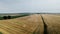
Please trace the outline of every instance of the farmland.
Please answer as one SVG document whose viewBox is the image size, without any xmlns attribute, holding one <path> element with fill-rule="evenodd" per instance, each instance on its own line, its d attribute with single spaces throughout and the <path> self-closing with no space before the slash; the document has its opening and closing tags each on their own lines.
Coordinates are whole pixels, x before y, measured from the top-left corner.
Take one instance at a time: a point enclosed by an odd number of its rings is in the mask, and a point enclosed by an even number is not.
<svg viewBox="0 0 60 34">
<path fill-rule="evenodd" d="M 44 19 L 44 20 L 47 25 L 48 34 L 60 34 L 60 16 L 58 15 L 51 15 L 45 14 L 47 15 L 42 15 Z"/>
<path fill-rule="evenodd" d="M 1 33 L 5 33 L 8 34 L 9 33 L 9 34 L 33 34 L 33 33 L 37 33 L 38 30 L 40 31 L 40 29 L 37 29 L 40 28 L 40 26 L 41 26 L 42 29 L 41 29 L 41 33 L 43 33 L 43 24 L 42 24 L 42 20 L 39 20 L 42 19 L 39 17 L 38 16 L 40 16 L 40 15 L 30 15 L 30 16 L 20 17 L 15 19 L 8 19 L 8 20 L 0 20 L 0 28 L 3 29 L 3 31 L 6 31 Z M 39 22 L 41 22 L 39 23 Z M 40 24 L 41 23 L 41 25 Z M 39 27 L 37 28 L 37 27 Z M 40 18 L 40 19 L 39 19 Z M 40 26 L 39 25 L 40 25 Z M 36 31 L 35 31 L 36 30 Z M 7 33 L 6 33 L 7 32 Z M 40 32 L 39 33 L 40 33 Z"/>
<path fill-rule="evenodd" d="M 1 34 L 60 34 L 60 16 L 59 15 L 47 14 L 33 14 L 29 15 L 26 15 L 20 16 L 16 18 L 12 19 L 0 20 L 0 30 Z"/>
</svg>

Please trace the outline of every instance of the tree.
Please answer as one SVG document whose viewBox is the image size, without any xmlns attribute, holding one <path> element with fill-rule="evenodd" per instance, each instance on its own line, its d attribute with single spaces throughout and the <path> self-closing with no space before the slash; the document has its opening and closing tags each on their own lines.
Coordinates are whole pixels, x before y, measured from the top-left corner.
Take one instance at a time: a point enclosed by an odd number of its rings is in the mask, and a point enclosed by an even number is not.
<svg viewBox="0 0 60 34">
<path fill-rule="evenodd" d="M 7 16 L 3 16 L 3 19 L 7 19 Z"/>
<path fill-rule="evenodd" d="M 8 16 L 8 19 L 11 19 L 11 16 Z"/>
</svg>

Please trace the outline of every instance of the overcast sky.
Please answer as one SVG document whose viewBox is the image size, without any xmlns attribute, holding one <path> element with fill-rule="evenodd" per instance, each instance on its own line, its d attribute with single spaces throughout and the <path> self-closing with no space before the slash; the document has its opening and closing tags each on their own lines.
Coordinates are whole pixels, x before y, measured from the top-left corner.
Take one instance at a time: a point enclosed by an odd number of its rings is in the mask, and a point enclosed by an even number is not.
<svg viewBox="0 0 60 34">
<path fill-rule="evenodd" d="M 0 0 L 0 13 L 21 13 L 24 12 L 22 13 L 30 12 L 28 13 L 33 12 L 35 12 L 33 13 L 38 12 L 49 12 L 56 13 L 60 13 L 60 0 Z"/>
</svg>

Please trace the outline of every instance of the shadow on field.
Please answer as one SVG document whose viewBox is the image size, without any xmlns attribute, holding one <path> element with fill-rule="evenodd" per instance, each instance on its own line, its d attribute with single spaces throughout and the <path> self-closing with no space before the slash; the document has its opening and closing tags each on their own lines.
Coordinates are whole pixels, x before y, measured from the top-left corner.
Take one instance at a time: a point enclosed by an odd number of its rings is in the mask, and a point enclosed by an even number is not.
<svg viewBox="0 0 60 34">
<path fill-rule="evenodd" d="M 45 22 L 43 17 L 41 16 L 44 26 L 44 34 L 48 34 L 47 27 L 46 23 Z"/>
</svg>

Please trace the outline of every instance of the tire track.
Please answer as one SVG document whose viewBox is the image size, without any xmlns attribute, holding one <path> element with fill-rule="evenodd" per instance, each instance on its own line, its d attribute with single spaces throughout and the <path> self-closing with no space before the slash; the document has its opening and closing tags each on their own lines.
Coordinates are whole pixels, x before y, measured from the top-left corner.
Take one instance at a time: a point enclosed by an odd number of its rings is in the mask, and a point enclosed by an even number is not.
<svg viewBox="0 0 60 34">
<path fill-rule="evenodd" d="M 40 34 L 40 25 L 38 25 L 38 26 L 33 33 L 34 34 Z"/>
<path fill-rule="evenodd" d="M 43 30 L 42 32 L 41 27 L 44 26 L 40 24 L 43 24 L 42 21 L 42 19 L 40 17 L 42 16 L 38 15 L 37 16 L 37 21 L 38 25 L 34 31 L 33 30 L 33 34 L 42 34 Z"/>
<path fill-rule="evenodd" d="M 48 34 L 47 28 L 47 24 L 46 24 L 42 15 L 41 16 L 44 26 L 44 34 Z"/>
</svg>

